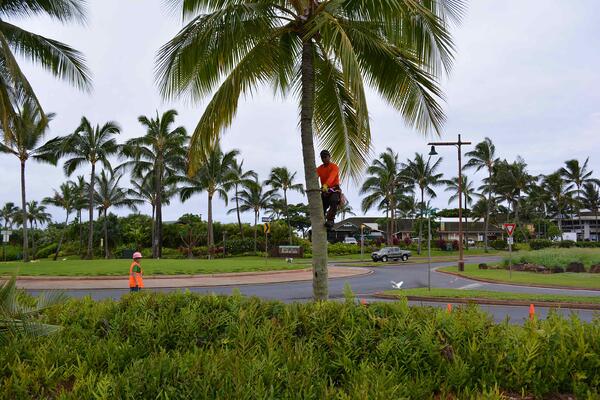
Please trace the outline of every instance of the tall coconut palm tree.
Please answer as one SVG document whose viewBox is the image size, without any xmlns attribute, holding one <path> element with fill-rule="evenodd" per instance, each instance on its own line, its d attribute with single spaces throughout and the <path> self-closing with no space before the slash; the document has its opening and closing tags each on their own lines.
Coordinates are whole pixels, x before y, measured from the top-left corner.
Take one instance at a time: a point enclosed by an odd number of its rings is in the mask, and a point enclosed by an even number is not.
<svg viewBox="0 0 600 400">
<path fill-rule="evenodd" d="M 105 258 L 109 259 L 108 232 L 107 219 L 108 213 L 108 209 L 112 207 L 117 208 L 127 207 L 135 211 L 137 210 L 137 205 L 142 204 L 142 200 L 134 198 L 135 192 L 130 189 L 125 189 L 119 186 L 122 175 L 116 174 L 111 170 L 102 170 L 98 180 L 98 184 L 94 196 L 94 201 L 103 217 L 104 248 L 105 252 Z"/>
<path fill-rule="evenodd" d="M 190 173 L 194 174 L 217 142 L 224 128 L 230 125 L 236 113 L 240 96 L 251 94 L 257 88 L 270 83 L 281 96 L 297 95 L 300 107 L 300 129 L 304 169 L 312 229 L 313 253 L 313 290 L 315 299 L 327 299 L 327 241 L 315 160 L 314 137 L 331 151 L 333 160 L 339 164 L 342 176 L 358 178 L 367 160 L 371 143 L 368 109 L 365 92 L 365 81 L 404 116 L 407 122 L 422 132 L 439 131 L 445 117 L 439 102 L 443 94 L 436 81 L 451 65 L 454 47 L 449 30 L 449 21 L 458 21 L 463 11 L 463 0 L 437 0 L 417 2 L 410 0 L 377 2 L 361 1 L 281 1 L 227 0 L 216 2 L 204 0 L 192 0 L 184 2 L 172 2 L 181 10 L 187 25 L 159 51 L 157 72 L 161 93 L 166 98 L 187 97 L 197 102 L 216 90 L 193 134 L 190 152 Z"/>
<path fill-rule="evenodd" d="M 432 189 L 443 184 L 443 173 L 437 173 L 442 161 L 441 156 L 436 162 L 431 165 L 430 160 L 426 162 L 422 154 L 416 153 L 414 160 L 408 159 L 407 162 L 402 164 L 403 171 L 402 176 L 404 180 L 412 185 L 420 191 L 420 195 L 419 216 L 419 233 L 418 254 L 421 254 L 422 234 L 422 226 L 423 214 L 425 207 L 425 193 L 431 199 L 437 197 L 437 193 Z"/>
<path fill-rule="evenodd" d="M 600 192 L 598 189 L 598 185 L 592 182 L 587 182 L 583 184 L 583 189 L 581 192 L 581 196 L 580 200 L 583 207 L 589 210 L 593 213 L 595 217 L 596 237 L 596 241 L 600 241 L 600 227 L 598 221 L 598 214 L 600 206 Z"/>
<path fill-rule="evenodd" d="M 257 242 L 258 220 L 261 210 L 268 209 L 271 202 L 278 197 L 276 189 L 273 189 L 265 191 L 264 186 L 256 180 L 248 183 L 238 193 L 237 197 L 239 197 L 240 211 L 243 212 L 252 211 L 254 214 L 254 223 L 255 227 L 254 234 L 254 251 L 257 252 Z"/>
<path fill-rule="evenodd" d="M 117 153 L 119 147 L 113 135 L 120 134 L 120 127 L 116 122 L 110 121 L 101 126 L 97 124 L 94 128 L 87 118 L 83 117 L 79 126 L 72 134 L 63 139 L 61 146 L 61 154 L 72 157 L 65 162 L 64 167 L 65 172 L 68 176 L 72 175 L 75 170 L 81 166 L 88 163 L 91 165 L 90 180 L 88 187 L 88 239 L 86 257 L 90 260 L 93 256 L 93 212 L 95 208 L 94 199 L 94 194 L 96 182 L 96 165 L 100 164 L 105 168 L 110 170 L 111 168 L 109 157 Z"/>
<path fill-rule="evenodd" d="M 362 209 L 365 213 L 377 203 L 379 208 L 385 210 L 387 222 L 387 236 L 388 244 L 393 245 L 393 235 L 395 231 L 395 212 L 397 208 L 398 196 L 401 194 L 399 189 L 404 187 L 401 181 L 401 176 L 400 163 L 398 158 L 398 154 L 388 147 L 385 152 L 381 153 L 378 158 L 373 160 L 371 165 L 367 169 L 368 176 L 364 182 L 359 192 L 360 195 L 368 194 L 362 201 L 361 205 Z"/>
<path fill-rule="evenodd" d="M 575 189 L 576 208 L 578 217 L 578 224 L 581 230 L 581 217 L 579 200 L 582 198 L 582 188 L 584 184 L 589 183 L 600 184 L 600 180 L 592 177 L 593 171 L 588 168 L 589 157 L 588 156 L 582 166 L 577 159 L 573 159 L 565 161 L 565 166 L 560 169 L 561 176 L 570 184 L 574 185 Z"/>
<path fill-rule="evenodd" d="M 472 181 L 466 176 L 462 174 L 462 197 L 464 204 L 465 209 L 469 209 L 469 206 L 473 204 L 473 200 L 480 195 L 476 192 Z M 452 179 L 443 181 L 447 186 L 445 190 L 447 192 L 451 192 L 452 194 L 448 200 L 448 204 L 450 204 L 458 199 L 459 193 L 459 181 L 458 177 L 453 177 Z M 466 234 L 467 239 L 465 242 L 466 249 L 468 250 L 468 221 L 466 213 L 464 213 L 464 220 L 466 228 L 467 236 Z"/>
<path fill-rule="evenodd" d="M 494 166 L 497 161 L 495 146 L 490 138 L 486 137 L 483 141 L 478 143 L 473 151 L 468 152 L 464 155 L 470 158 L 465 165 L 463 169 L 469 169 L 473 168 L 477 172 L 483 169 L 486 169 L 488 175 L 486 180 L 480 189 L 487 195 L 487 200 L 485 204 L 488 208 L 492 205 L 493 188 L 492 183 L 492 177 L 494 170 Z M 486 254 L 489 250 L 488 243 L 488 238 L 490 214 L 489 208 L 485 217 L 484 248 Z"/>
<path fill-rule="evenodd" d="M 146 130 L 146 135 L 129 140 L 123 148 L 122 154 L 134 159 L 121 165 L 131 168 L 134 176 L 144 177 L 152 173 L 153 177 L 155 199 L 155 214 L 153 218 L 153 232 L 152 253 L 154 258 L 160 258 L 162 254 L 162 223 L 163 187 L 183 179 L 182 175 L 186 166 L 186 146 L 188 138 L 185 128 L 181 126 L 172 129 L 177 114 L 176 110 L 169 110 L 159 116 L 157 111 L 156 118 L 149 118 L 141 115 L 138 120 Z"/>
<path fill-rule="evenodd" d="M 239 189 L 253 180 L 259 179 L 256 172 L 252 170 L 244 171 L 243 166 L 244 160 L 238 163 L 237 159 L 234 159 L 231 164 L 229 175 L 227 179 L 231 184 L 235 194 L 234 198 L 236 202 L 236 214 L 241 238 L 244 238 L 244 235 L 241 221 L 238 196 L 237 196 Z"/>
<path fill-rule="evenodd" d="M 285 167 L 276 167 L 271 170 L 269 178 L 266 183 L 276 190 L 282 190 L 283 192 L 284 209 L 289 235 L 289 244 L 292 245 L 292 229 L 290 224 L 289 215 L 287 195 L 287 191 L 295 191 L 304 194 L 304 189 L 302 184 L 294 182 L 297 172 L 292 173 Z"/>
<path fill-rule="evenodd" d="M 74 187 L 75 196 L 74 209 L 76 211 L 76 215 L 79 231 L 79 247 L 78 254 L 83 255 L 82 248 L 83 250 L 83 228 L 84 226 L 82 222 L 82 210 L 89 208 L 89 200 L 85 193 L 88 193 L 89 188 L 87 184 L 83 175 L 79 175 L 73 183 Z"/>
<path fill-rule="evenodd" d="M 42 144 L 43 139 L 46 134 L 48 127 L 48 122 L 54 117 L 54 113 L 43 116 L 40 110 L 30 103 L 25 103 L 17 116 L 10 117 L 11 135 L 4 135 L 4 143 L 0 143 L 0 152 L 14 155 L 18 158 L 20 165 L 21 203 L 23 238 L 23 261 L 27 262 L 29 258 L 28 220 L 26 214 L 27 211 L 26 206 L 27 202 L 26 197 L 26 162 L 30 159 L 40 162 L 50 163 L 56 166 L 57 160 L 57 155 L 55 147 L 58 142 L 56 138 Z"/>
<path fill-rule="evenodd" d="M 56 261 L 63 242 L 65 233 L 68 227 L 69 217 L 76 205 L 77 199 L 77 189 L 74 183 L 70 181 L 61 184 L 59 191 L 54 190 L 54 196 L 44 198 L 43 203 L 52 205 L 64 209 L 66 214 L 64 224 L 53 259 Z"/>
<path fill-rule="evenodd" d="M 210 258 L 214 244 L 212 200 L 216 193 L 227 205 L 228 201 L 227 191 L 232 187 L 233 183 L 229 180 L 231 176 L 230 172 L 233 161 L 239 154 L 239 150 L 233 150 L 226 153 L 222 152 L 219 146 L 218 146 L 210 153 L 200 169 L 190 178 L 186 182 L 187 186 L 182 187 L 180 191 L 181 201 L 185 202 L 194 194 L 206 191 L 208 198 L 208 215 L 207 219 L 209 256 Z"/>
<path fill-rule="evenodd" d="M 18 117 L 20 107 L 24 103 L 29 103 L 38 115 L 41 123 L 47 123 L 42 107 L 30 83 L 18 64 L 15 54 L 22 56 L 30 60 L 48 71 L 56 77 L 64 80 L 81 89 L 88 90 L 91 86 L 91 79 L 82 54 L 65 44 L 25 30 L 9 21 L 21 21 L 25 18 L 41 15 L 46 16 L 64 23 L 69 22 L 84 22 L 86 0 L 6 0 L 0 2 L 0 77 L 0 124 L 3 128 L 5 140 L 15 140 L 13 127 L 9 120 Z"/>
</svg>

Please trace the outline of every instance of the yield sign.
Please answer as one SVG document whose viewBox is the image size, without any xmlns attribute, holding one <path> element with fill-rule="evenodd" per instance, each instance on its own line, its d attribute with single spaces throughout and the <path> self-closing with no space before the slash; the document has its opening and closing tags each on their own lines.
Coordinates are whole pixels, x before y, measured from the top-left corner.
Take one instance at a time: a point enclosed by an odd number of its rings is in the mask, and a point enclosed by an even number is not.
<svg viewBox="0 0 600 400">
<path fill-rule="evenodd" d="M 506 231 L 509 237 L 510 237 L 513 235 L 516 225 L 517 224 L 511 223 L 507 223 L 503 224 L 503 227 Z"/>
</svg>

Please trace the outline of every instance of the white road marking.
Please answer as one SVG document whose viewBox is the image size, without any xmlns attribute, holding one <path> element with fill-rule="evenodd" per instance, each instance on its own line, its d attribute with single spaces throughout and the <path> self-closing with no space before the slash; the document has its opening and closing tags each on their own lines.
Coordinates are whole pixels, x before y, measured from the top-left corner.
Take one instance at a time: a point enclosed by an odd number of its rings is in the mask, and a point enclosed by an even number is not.
<svg viewBox="0 0 600 400">
<path fill-rule="evenodd" d="M 482 286 L 484 286 L 480 283 L 472 283 L 474 284 L 469 284 L 458 288 L 458 290 L 473 289 Z"/>
</svg>

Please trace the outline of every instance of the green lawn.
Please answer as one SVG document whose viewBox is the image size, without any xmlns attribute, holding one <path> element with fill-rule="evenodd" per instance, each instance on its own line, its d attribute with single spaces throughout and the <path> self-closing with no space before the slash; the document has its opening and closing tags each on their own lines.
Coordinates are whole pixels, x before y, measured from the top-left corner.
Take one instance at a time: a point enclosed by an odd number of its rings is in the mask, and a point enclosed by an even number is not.
<svg viewBox="0 0 600 400">
<path fill-rule="evenodd" d="M 212 260 L 202 259 L 187 260 L 183 259 L 163 259 L 159 260 L 147 259 L 142 260 L 142 267 L 145 275 L 206 274 L 277 270 L 289 270 L 306 268 L 310 266 L 310 260 L 296 260 L 292 263 L 288 263 L 283 259 L 267 259 L 256 257 L 235 257 L 237 258 L 216 259 Z M 18 262 L 0 263 L 0 275 L 12 274 L 18 270 L 18 274 L 22 276 L 111 276 L 127 275 L 129 271 L 130 261 L 121 259 L 111 259 L 109 260 L 69 260 L 63 261 L 41 260 L 25 264 Z"/>
<path fill-rule="evenodd" d="M 600 289 L 600 274 L 582 273 L 569 273 L 547 274 L 528 272 L 512 272 L 511 278 L 508 270 L 480 270 L 476 264 L 467 264 L 464 271 L 459 274 L 468 278 L 483 279 L 503 283 L 530 284 L 552 286 L 559 286 L 585 288 L 596 289 Z M 438 270 L 458 273 L 458 266 L 442 267 Z"/>
<path fill-rule="evenodd" d="M 512 300 L 542 302 L 565 302 L 595 304 L 600 304 L 600 296 L 572 296 L 564 295 L 542 294 L 513 293 L 509 292 L 499 292 L 479 290 L 440 289 L 434 288 L 430 291 L 425 288 L 414 288 L 416 289 L 396 290 L 385 291 L 384 294 L 398 296 L 412 296 L 435 297 L 452 299 L 453 298 L 472 298 L 496 300 Z"/>
</svg>

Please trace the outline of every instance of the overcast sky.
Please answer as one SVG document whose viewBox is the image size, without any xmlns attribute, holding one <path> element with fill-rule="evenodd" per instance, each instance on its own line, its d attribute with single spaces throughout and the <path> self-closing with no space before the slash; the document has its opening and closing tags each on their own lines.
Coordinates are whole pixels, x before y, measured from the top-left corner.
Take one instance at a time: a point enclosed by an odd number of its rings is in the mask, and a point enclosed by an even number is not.
<svg viewBox="0 0 600 400">
<path fill-rule="evenodd" d="M 470 2 L 464 21 L 453 31 L 457 47 L 456 63 L 451 75 L 442 85 L 447 97 L 445 108 L 448 118 L 441 140 L 455 140 L 458 133 L 475 144 L 488 135 L 496 145 L 499 156 L 512 160 L 518 155 L 524 157 L 532 174 L 551 173 L 572 157 L 582 160 L 589 156 L 592 169 L 600 176 L 600 49 L 598 45 L 600 1 L 520 0 L 475 0 Z M 95 124 L 115 120 L 123 127 L 120 141 L 145 134 L 136 117 L 176 108 L 180 113 L 177 123 L 190 130 L 194 128 L 204 108 L 203 104 L 166 103 L 161 100 L 154 83 L 154 56 L 158 48 L 172 37 L 182 26 L 179 18 L 167 12 L 163 0 L 89 0 L 89 24 L 68 26 L 44 19 L 13 21 L 30 30 L 70 44 L 85 54 L 93 74 L 94 90 L 91 94 L 82 93 L 23 60 L 24 69 L 46 110 L 57 113 L 48 137 L 71 133 L 84 115 Z M 223 136 L 223 149 L 240 149 L 245 168 L 253 168 L 263 180 L 273 166 L 285 166 L 298 173 L 298 181 L 304 182 L 296 104 L 272 97 L 269 89 L 243 101 L 233 125 Z M 373 94 L 369 94 L 374 157 L 390 146 L 405 160 L 417 152 L 428 153 L 426 143 L 431 139 L 404 125 L 401 116 Z M 61 169 L 29 161 L 27 175 L 28 200 L 39 200 L 48 195 L 66 179 Z M 18 160 L 14 157 L 0 154 L 0 204 L 11 201 L 20 205 Z M 205 194 L 192 197 L 184 206 L 176 200 L 163 211 L 165 220 L 173 220 L 185 212 L 201 213 L 206 219 L 207 201 Z M 443 157 L 442 170 L 448 178 L 457 176 L 456 149 L 439 147 L 438 151 Z M 343 186 L 353 208 L 360 215 L 360 200 L 356 184 L 349 182 Z M 214 206 L 215 220 L 233 221 L 233 216 L 226 216 L 226 205 L 218 200 Z M 447 208 L 447 196 L 441 187 L 433 204 Z M 65 213 L 51 208 L 55 218 L 62 220 Z M 301 196 L 291 194 L 290 202 L 305 201 Z M 76 173 L 89 175 L 89 168 L 83 168 Z M 249 223 L 254 217 L 248 213 L 244 218 Z M 368 215 L 378 215 L 373 209 Z"/>
</svg>

